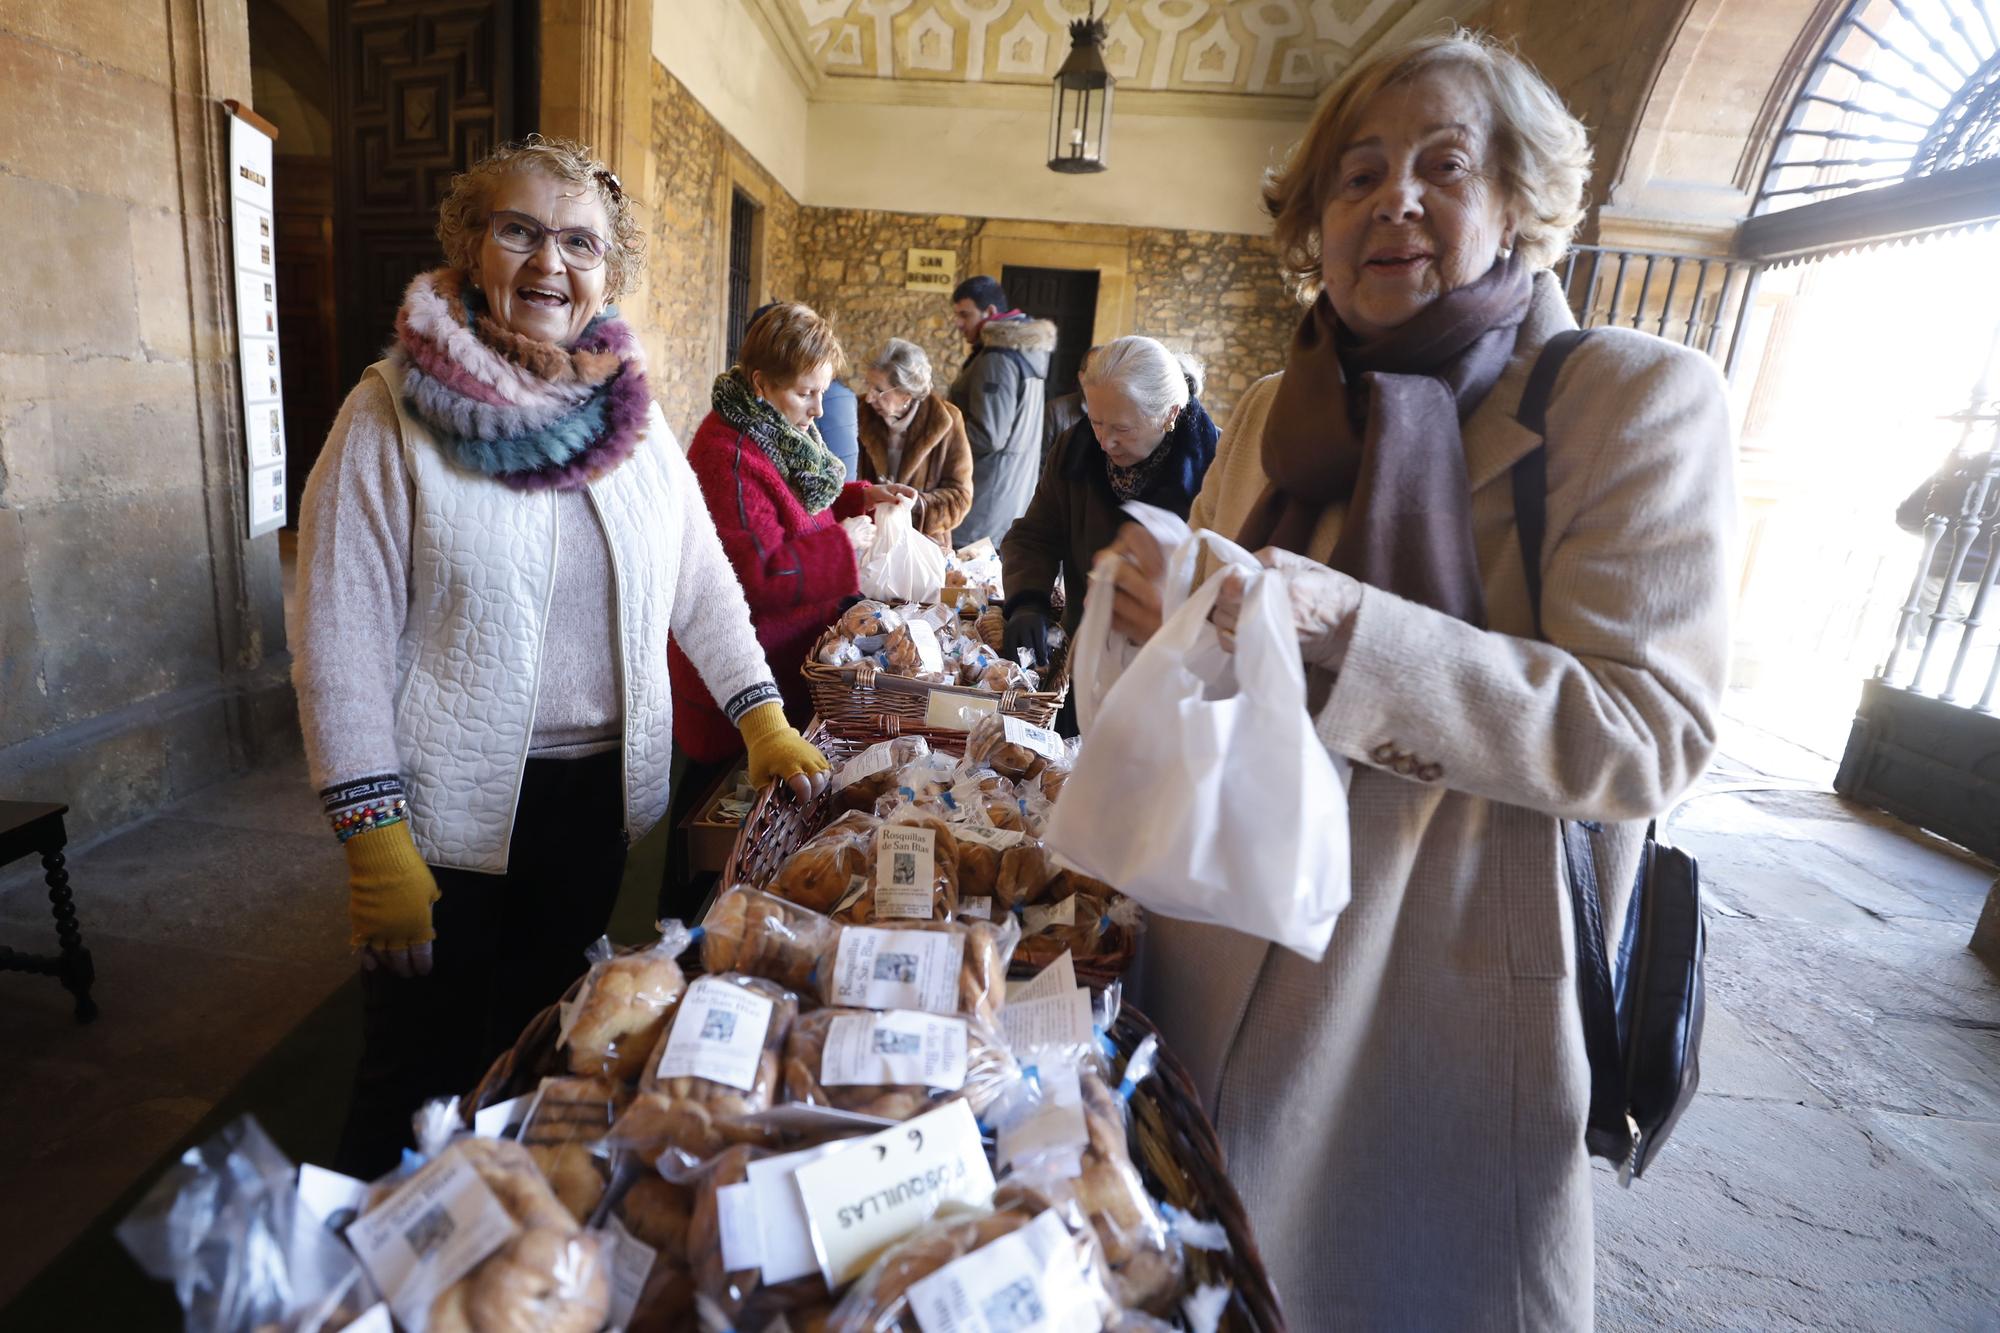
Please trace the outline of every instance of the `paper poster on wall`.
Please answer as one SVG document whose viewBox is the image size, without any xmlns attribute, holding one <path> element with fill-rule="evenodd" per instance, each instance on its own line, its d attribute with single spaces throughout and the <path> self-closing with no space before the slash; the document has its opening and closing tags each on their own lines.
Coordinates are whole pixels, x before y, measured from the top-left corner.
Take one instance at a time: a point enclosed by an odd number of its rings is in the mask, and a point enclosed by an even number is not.
<svg viewBox="0 0 2000 1333">
<path fill-rule="evenodd" d="M 281 363 L 278 344 L 275 259 L 276 235 L 271 182 L 274 132 L 248 118 L 235 103 L 229 102 L 230 176 L 232 239 L 237 294 L 238 344 L 248 485 L 248 536 L 255 537 L 283 526 L 287 517 Z"/>
</svg>

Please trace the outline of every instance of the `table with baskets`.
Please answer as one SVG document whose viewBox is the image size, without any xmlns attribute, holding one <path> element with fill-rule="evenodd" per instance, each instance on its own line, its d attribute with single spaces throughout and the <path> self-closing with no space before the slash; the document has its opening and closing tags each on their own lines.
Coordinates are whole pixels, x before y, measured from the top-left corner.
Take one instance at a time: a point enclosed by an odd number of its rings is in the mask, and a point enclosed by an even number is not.
<svg viewBox="0 0 2000 1333">
<path fill-rule="evenodd" d="M 1120 1090 L 1129 1112 L 1126 1150 L 1149 1195 L 1166 1206 L 1164 1216 L 1201 1223 L 1202 1242 L 1181 1245 L 1186 1277 L 1165 1318 L 1183 1317 L 1184 1298 L 1205 1287 L 1226 1289 L 1218 1327 L 1231 1330 L 1279 1330 L 1286 1326 L 1243 1205 L 1225 1170 L 1222 1148 L 1186 1071 L 1172 1051 L 1159 1044 L 1153 1074 Z M 935 755 L 964 755 L 968 732 L 936 723 L 960 706 L 994 709 L 1040 728 L 1052 725 L 1066 695 L 1066 674 L 1060 661 L 1043 673 L 1048 688 L 994 692 L 894 675 L 871 662 L 835 667 L 819 665 L 817 652 L 805 672 L 818 716 L 807 734 L 839 769 L 871 747 L 898 737 L 921 736 Z M 734 843 L 720 885 L 770 888 L 787 859 L 836 818 L 840 810 L 832 790 L 802 802 L 780 783 L 761 791 Z M 533 1094 L 547 1080 L 576 1072 L 564 1054 L 565 1020 L 589 978 L 581 978 L 562 1004 L 539 1015 L 466 1100 L 465 1115 Z M 1149 1018 L 1125 1002 L 1108 1031 L 1097 1034 L 1114 1087 L 1141 1041 L 1159 1036 Z M 1100 992 L 1116 983 L 1137 952 L 1138 930 L 1120 934 L 1098 956 L 1073 960 L 1078 983 Z M 1001 628 L 997 609 L 976 617 L 968 610 L 957 628 L 978 633 L 997 649 Z M 702 947 L 683 953 L 678 963 L 689 976 L 700 977 Z M 611 1181 L 600 1215 L 630 1183 L 630 1168 Z M 1014 976 L 1032 975 L 1038 968 L 1016 966 Z M 893 929 L 897 922 L 880 918 L 869 924 Z M 917 1327 L 906 1314 L 897 1327 Z"/>
</svg>

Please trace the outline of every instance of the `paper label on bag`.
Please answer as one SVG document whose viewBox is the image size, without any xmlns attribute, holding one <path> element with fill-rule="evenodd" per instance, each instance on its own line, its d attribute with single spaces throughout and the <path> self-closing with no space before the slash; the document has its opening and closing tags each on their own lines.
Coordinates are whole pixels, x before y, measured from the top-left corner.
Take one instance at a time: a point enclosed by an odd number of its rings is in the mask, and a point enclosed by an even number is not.
<svg viewBox="0 0 2000 1333">
<path fill-rule="evenodd" d="M 936 832 L 932 828 L 892 825 L 883 825 L 877 835 L 878 856 L 876 874 L 875 916 L 879 918 L 932 919 L 936 865 Z"/>
<path fill-rule="evenodd" d="M 757 1227 L 757 1250 L 763 1283 L 768 1285 L 803 1277 L 818 1271 L 818 1261 L 806 1212 L 795 1177 L 800 1168 L 829 1156 L 847 1146 L 843 1141 L 749 1163 L 746 1186 L 751 1192 L 751 1215 Z"/>
<path fill-rule="evenodd" d="M 999 695 L 974 696 L 939 690 L 931 692 L 927 703 L 924 725 L 931 727 L 964 731 L 980 716 L 997 711 L 999 704 Z M 961 716 L 962 712 L 970 712 L 971 716 Z"/>
<path fill-rule="evenodd" d="M 631 1322 L 657 1258 L 657 1251 L 632 1235 L 614 1215 L 606 1220 L 604 1231 L 611 1243 L 610 1264 L 610 1295 L 607 1328 L 617 1333 Z"/>
<path fill-rule="evenodd" d="M 1000 1012 L 1002 1030 L 1009 1048 L 1017 1053 L 1026 1052 L 1038 1047 L 1090 1047 L 1095 1041 L 1090 993 L 1087 988 L 1077 987 L 1066 994 L 1024 999 L 1010 999 Z"/>
<path fill-rule="evenodd" d="M 866 893 L 871 883 L 867 876 L 858 874 L 851 877 L 848 888 L 829 915 L 834 915 L 846 910 L 860 900 Z"/>
<path fill-rule="evenodd" d="M 398 1322 L 413 1333 L 424 1333 L 435 1297 L 517 1234 L 518 1227 L 464 1157 L 448 1151 L 422 1168 L 385 1202 L 352 1223 L 345 1237 L 387 1300 Z"/>
<path fill-rule="evenodd" d="M 921 1086 L 955 1093 L 963 1087 L 967 1076 L 968 1040 L 966 1023 L 961 1019 L 913 1011 L 893 1011 L 877 1014 L 840 1015 L 830 1022 L 822 1055 L 821 1082 L 827 1086 Z"/>
<path fill-rule="evenodd" d="M 833 779 L 832 791 L 839 792 L 863 779 L 888 770 L 894 763 L 893 741 L 884 741 L 871 746 L 840 769 Z"/>
<path fill-rule="evenodd" d="M 1007 999 L 1009 1004 L 1051 996 L 1066 996 L 1078 987 L 1071 951 L 1066 951 L 1027 982 L 1009 982 Z"/>
<path fill-rule="evenodd" d="M 1004 1173 L 1017 1163 L 1033 1160 L 1050 1166 L 1057 1174 L 1073 1178 L 1081 1172 L 1081 1154 L 1089 1142 L 1089 1129 L 1083 1111 L 1080 1085 L 1074 1065 L 1057 1063 L 1038 1067 L 1036 1071 L 1043 1097 L 1034 1111 L 1009 1123 L 996 1135 L 996 1159 Z"/>
<path fill-rule="evenodd" d="M 1022 908 L 1023 933 L 1027 935 L 1034 935 L 1049 929 L 1074 927 L 1076 923 L 1076 899 L 1074 894 L 1053 904 L 1031 905 Z"/>
<path fill-rule="evenodd" d="M 755 1203 L 755 1191 L 748 1181 L 718 1187 L 716 1192 L 717 1222 L 723 1266 L 726 1271 L 733 1272 L 759 1269 L 763 1261 L 760 1223 Z"/>
<path fill-rule="evenodd" d="M 947 1015 L 958 1012 L 958 983 L 967 938 L 957 931 L 895 931 L 864 927 L 844 928 L 837 949 L 831 1003 L 837 1006 L 878 1009 L 916 1009 Z"/>
<path fill-rule="evenodd" d="M 935 626 L 930 619 L 919 617 L 905 622 L 910 641 L 917 655 L 917 669 L 919 673 L 938 672 L 943 670 L 943 654 Z"/>
<path fill-rule="evenodd" d="M 1061 762 L 1065 756 L 1063 741 L 1056 732 L 1030 723 L 1014 715 L 1007 715 L 1002 718 L 1004 739 L 1009 743 L 1021 746 L 1053 762 Z"/>
<path fill-rule="evenodd" d="M 953 827 L 955 836 L 960 842 L 971 842 L 998 851 L 1004 851 L 1022 842 L 1027 835 L 1017 830 L 980 827 L 968 824 Z"/>
<path fill-rule="evenodd" d="M 692 982 L 681 1002 L 657 1070 L 659 1078 L 700 1077 L 745 1091 L 754 1088 L 774 1007 L 773 1000 L 739 986 L 708 977 Z"/>
<path fill-rule="evenodd" d="M 960 919 L 975 919 L 992 921 L 993 899 L 989 896 L 984 897 L 972 897 L 961 899 L 957 914 Z"/>
<path fill-rule="evenodd" d="M 797 1171 L 796 1180 L 810 1225 L 821 1270 L 831 1287 L 855 1278 L 882 1249 L 922 1226 L 947 1202 L 980 1208 L 991 1200 L 996 1185 L 971 1111 L 964 1101 L 954 1101 L 892 1129 L 843 1144 L 840 1150 Z"/>
<path fill-rule="evenodd" d="M 1101 1317 L 1067 1229 L 1055 1210 L 1045 1211 L 1028 1224 L 943 1267 L 909 1287 L 909 1307 L 923 1333 L 1101 1333 Z"/>
<path fill-rule="evenodd" d="M 533 1104 L 539 1097 L 539 1090 L 500 1102 L 476 1112 L 474 1118 L 474 1134 L 480 1137 L 495 1138 L 513 1137 L 525 1122 Z"/>
<path fill-rule="evenodd" d="M 296 1188 L 298 1200 L 315 1223 L 340 1231 L 365 1204 L 369 1188 L 366 1182 L 307 1163 L 299 1166 Z"/>
<path fill-rule="evenodd" d="M 346 1327 L 345 1333 L 394 1333 L 393 1323 L 390 1310 L 387 1304 L 379 1301 Z"/>
</svg>

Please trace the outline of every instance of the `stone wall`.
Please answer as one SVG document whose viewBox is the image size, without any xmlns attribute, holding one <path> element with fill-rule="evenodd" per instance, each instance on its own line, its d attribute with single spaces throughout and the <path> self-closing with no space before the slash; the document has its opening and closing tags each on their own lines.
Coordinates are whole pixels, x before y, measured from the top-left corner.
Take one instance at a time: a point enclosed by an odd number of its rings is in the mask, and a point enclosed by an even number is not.
<svg viewBox="0 0 2000 1333">
<path fill-rule="evenodd" d="M 8 110 L 0 118 L 0 231 L 34 240 L 33 275 L 14 284 L 0 328 L 0 796 L 68 801 L 72 837 L 84 837 L 142 815 L 247 763 L 295 728 L 286 668 L 276 537 L 247 541 L 227 250 L 226 143 L 220 97 L 250 95 L 247 20 L 242 0 L 203 5 L 186 0 L 136 7 L 110 0 L 74 0 L 70 4 L 0 9 L 0 77 Z"/>
<path fill-rule="evenodd" d="M 1198 356 L 1209 371 L 1205 404 L 1220 422 L 1254 379 L 1279 369 L 1299 309 L 1282 282 L 1266 238 L 1221 233 L 1092 228 L 1092 237 L 1123 235 L 1134 296 L 1131 328 L 1114 331 L 1143 333 Z M 940 382 L 948 382 L 965 355 L 964 343 L 951 322 L 948 297 L 904 288 L 907 249 L 948 249 L 956 252 L 958 275 L 970 276 L 973 250 L 986 219 L 808 207 L 803 211 L 806 254 L 803 299 L 834 319 L 851 360 L 858 364 L 887 336 L 902 336 L 926 348 Z"/>
<path fill-rule="evenodd" d="M 649 356 L 649 380 L 669 423 L 684 444 L 709 408 L 711 380 L 722 369 L 730 208 L 733 194 L 739 189 L 762 206 L 761 253 L 753 304 L 794 296 L 799 290 L 800 206 L 716 121 L 657 60 L 652 66 L 654 150 L 646 307 L 640 328 Z"/>
</svg>

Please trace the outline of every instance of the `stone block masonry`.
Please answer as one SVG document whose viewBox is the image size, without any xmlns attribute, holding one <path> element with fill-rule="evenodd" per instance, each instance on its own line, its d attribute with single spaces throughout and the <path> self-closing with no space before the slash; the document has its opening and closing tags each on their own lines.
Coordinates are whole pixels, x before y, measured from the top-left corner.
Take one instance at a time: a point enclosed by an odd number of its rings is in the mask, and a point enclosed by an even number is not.
<svg viewBox="0 0 2000 1333">
<path fill-rule="evenodd" d="M 0 116 L 0 231 L 37 239 L 36 280 L 17 287 L 0 330 L 0 796 L 69 802 L 73 841 L 127 822 L 291 744 L 295 731 L 283 644 L 275 537 L 246 540 L 226 249 L 226 141 L 219 98 L 249 95 L 246 18 L 240 4 L 202 6 L 179 0 L 138 8 L 112 0 L 76 0 L 60 6 L 0 6 L 0 78 L 9 112 Z"/>
<path fill-rule="evenodd" d="M 651 298 L 641 328 L 650 356 L 652 386 L 670 424 L 684 442 L 707 411 L 712 378 L 721 370 L 730 197 L 740 189 L 761 205 L 761 223 L 752 268 L 756 300 L 799 298 L 833 320 L 849 358 L 848 379 L 858 385 L 865 360 L 888 336 L 904 337 L 926 349 L 940 386 L 948 385 L 967 353 L 944 294 L 906 289 L 907 252 L 912 248 L 953 251 L 958 278 L 970 276 L 977 243 L 988 218 L 801 206 L 768 176 L 671 74 L 654 63 L 653 142 L 657 167 L 652 205 Z M 1057 227 L 1054 232 L 1122 245 L 1133 295 L 1131 328 L 1097 331 L 1100 340 L 1126 332 L 1144 333 L 1201 358 L 1207 371 L 1206 406 L 1221 423 L 1254 380 L 1279 370 L 1300 312 L 1264 236 L 1135 228 Z"/>
</svg>

